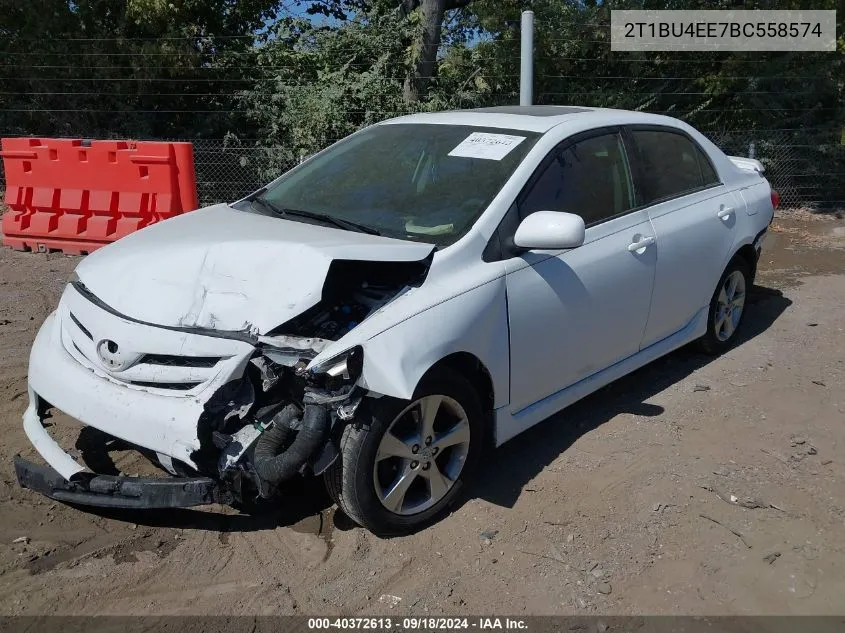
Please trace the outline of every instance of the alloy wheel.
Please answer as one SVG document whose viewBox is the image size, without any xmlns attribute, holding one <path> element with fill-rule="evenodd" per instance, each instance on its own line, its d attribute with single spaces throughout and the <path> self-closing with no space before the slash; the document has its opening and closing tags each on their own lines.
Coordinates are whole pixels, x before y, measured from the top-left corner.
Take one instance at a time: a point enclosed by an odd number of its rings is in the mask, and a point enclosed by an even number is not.
<svg viewBox="0 0 845 633">
<path fill-rule="evenodd" d="M 734 333 L 739 323 L 744 307 L 746 296 L 746 283 L 744 274 L 739 270 L 735 270 L 725 279 L 718 296 L 714 324 L 715 334 L 718 340 L 723 342 L 728 340 Z"/>
<path fill-rule="evenodd" d="M 400 412 L 389 425 L 380 442 L 374 463 L 374 481 L 377 496 L 384 507 L 395 514 L 410 515 L 424 511 L 439 502 L 454 485 L 464 467 L 470 444 L 470 427 L 466 412 L 455 399 L 441 395 L 429 395 L 416 400 Z"/>
</svg>

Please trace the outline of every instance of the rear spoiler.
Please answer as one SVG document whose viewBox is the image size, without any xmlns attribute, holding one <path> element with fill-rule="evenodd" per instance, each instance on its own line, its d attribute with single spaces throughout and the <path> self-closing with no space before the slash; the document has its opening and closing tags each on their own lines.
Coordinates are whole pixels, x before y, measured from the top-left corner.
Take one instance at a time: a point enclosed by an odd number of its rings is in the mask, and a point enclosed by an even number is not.
<svg viewBox="0 0 845 633">
<path fill-rule="evenodd" d="M 761 174 L 765 171 L 765 167 L 758 160 L 750 158 L 734 156 L 727 156 L 733 164 L 739 168 L 746 171 L 755 171 Z"/>
</svg>

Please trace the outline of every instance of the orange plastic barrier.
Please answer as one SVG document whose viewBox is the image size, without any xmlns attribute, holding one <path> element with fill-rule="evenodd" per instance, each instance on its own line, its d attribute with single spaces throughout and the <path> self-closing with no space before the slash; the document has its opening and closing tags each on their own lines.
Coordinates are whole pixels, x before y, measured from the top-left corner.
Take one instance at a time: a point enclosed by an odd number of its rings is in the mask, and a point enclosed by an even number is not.
<svg viewBox="0 0 845 633">
<path fill-rule="evenodd" d="M 59 250 L 73 254 L 87 253 L 150 224 L 197 208 L 196 181 L 191 143 L 113 141 L 69 139 L 2 138 L 0 155 L 4 162 L 6 186 L 5 202 L 9 209 L 2 218 L 3 244 L 19 250 Z"/>
</svg>

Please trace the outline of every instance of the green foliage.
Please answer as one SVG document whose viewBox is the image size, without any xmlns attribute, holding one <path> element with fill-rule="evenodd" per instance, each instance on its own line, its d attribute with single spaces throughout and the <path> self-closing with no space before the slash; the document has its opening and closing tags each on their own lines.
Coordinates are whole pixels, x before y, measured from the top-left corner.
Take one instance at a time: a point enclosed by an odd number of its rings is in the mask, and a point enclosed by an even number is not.
<svg viewBox="0 0 845 633">
<path fill-rule="evenodd" d="M 0 63 L 3 67 L 3 92 L 0 96 L 0 130 L 7 134 L 155 137 L 188 136 L 222 136 L 228 128 L 240 125 L 232 104 L 233 86 L 240 89 L 252 83 L 255 35 L 277 11 L 279 0 L 31 0 L 3 0 L 9 7 L 0 7 Z"/>
<path fill-rule="evenodd" d="M 0 133 L 135 138 L 220 138 L 228 133 L 270 148 L 276 164 L 293 162 L 366 125 L 406 112 L 517 103 L 519 90 L 520 11 L 530 7 L 536 15 L 535 102 L 549 104 L 578 104 L 661 112 L 682 118 L 705 130 L 813 129 L 821 160 L 808 161 L 822 174 L 842 152 L 838 144 L 845 122 L 845 15 L 840 0 L 749 0 L 745 8 L 838 8 L 838 52 L 830 53 L 622 53 L 609 50 L 609 10 L 627 8 L 710 8 L 734 6 L 732 0 L 433 0 L 427 0 L 428 14 L 423 15 L 420 0 L 295 0 L 301 8 L 292 14 L 277 0 L 0 0 L 0 60 L 3 89 L 0 93 Z M 443 11 L 437 60 L 417 99 L 409 99 L 408 79 L 420 76 L 423 34 L 428 18 Z"/>
<path fill-rule="evenodd" d="M 272 36 L 258 49 L 256 63 L 259 68 L 272 69 L 272 79 L 241 94 L 242 102 L 249 114 L 251 123 L 259 130 L 262 141 L 280 145 L 289 154 L 281 159 L 288 160 L 316 151 L 362 127 L 406 111 L 402 96 L 402 78 L 404 74 L 406 47 L 410 37 L 408 25 L 396 12 L 384 14 L 360 15 L 337 28 L 329 29 L 316 26 L 307 20 L 291 19 L 279 22 L 274 28 Z"/>
<path fill-rule="evenodd" d="M 535 14 L 537 29 L 535 40 L 537 53 L 535 95 L 538 103 L 563 104 L 568 103 L 659 112 L 676 116 L 705 129 L 763 129 L 826 124 L 842 119 L 842 79 L 845 69 L 842 53 L 620 53 L 609 50 L 609 13 L 610 9 L 643 8 L 713 9 L 711 0 L 682 0 L 666 1 L 616 0 L 583 5 L 555 0 L 514 1 L 481 0 L 473 6 L 483 26 L 494 35 L 494 45 L 489 47 L 492 58 L 488 72 L 502 77 L 513 70 L 519 47 L 519 30 L 495 29 L 507 20 L 517 21 L 521 10 L 529 3 Z M 801 2 L 777 2 L 777 8 L 800 8 Z M 833 8 L 834 2 L 812 3 L 813 8 Z M 514 77 L 509 90 L 518 91 L 518 77 Z M 843 27 L 843 12 L 839 11 L 839 32 Z"/>
</svg>

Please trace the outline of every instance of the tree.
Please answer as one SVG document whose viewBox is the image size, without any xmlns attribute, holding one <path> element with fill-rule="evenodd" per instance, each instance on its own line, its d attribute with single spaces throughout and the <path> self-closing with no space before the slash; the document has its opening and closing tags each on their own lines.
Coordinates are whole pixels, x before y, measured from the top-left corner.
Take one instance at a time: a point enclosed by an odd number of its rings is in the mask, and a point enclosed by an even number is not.
<svg viewBox="0 0 845 633">
<path fill-rule="evenodd" d="M 354 16 L 358 19 L 363 16 L 374 17 L 396 12 L 414 28 L 413 37 L 409 50 L 408 69 L 404 84 L 404 99 L 409 105 L 419 103 L 425 99 L 429 88 L 438 73 L 437 57 L 441 48 L 443 25 L 448 13 L 468 7 L 473 0 L 300 0 L 299 4 L 306 4 L 308 14 L 320 14 L 341 21 L 348 21 Z"/>
<path fill-rule="evenodd" d="M 257 70 L 267 69 L 271 80 L 262 82 L 241 93 L 241 102 L 248 114 L 250 123 L 258 129 L 262 145 L 273 144 L 285 149 L 273 156 L 277 164 L 291 164 L 303 154 L 310 154 L 364 126 L 407 112 L 402 96 L 402 83 L 405 72 L 405 49 L 412 36 L 407 22 L 393 11 L 386 14 L 360 12 L 341 24 L 333 27 L 321 27 L 305 19 L 287 18 L 274 25 L 271 37 L 258 49 Z"/>
<path fill-rule="evenodd" d="M 412 67 L 406 78 L 404 86 L 404 94 L 406 102 L 415 103 L 425 98 L 429 86 L 437 74 L 437 57 L 441 42 L 442 26 L 446 12 L 467 7 L 473 0 L 400 0 L 400 10 L 403 16 L 408 16 L 418 8 L 417 31 L 412 50 Z"/>
<path fill-rule="evenodd" d="M 2 0 L 12 6 L 0 12 L 0 63 L 4 68 L 4 91 L 0 124 L 5 133 L 98 137 L 191 137 L 197 135 L 222 136 L 228 128 L 238 125 L 232 97 L 254 79 L 254 43 L 266 21 L 277 14 L 279 0 L 33 0 L 26 2 Z"/>
</svg>

